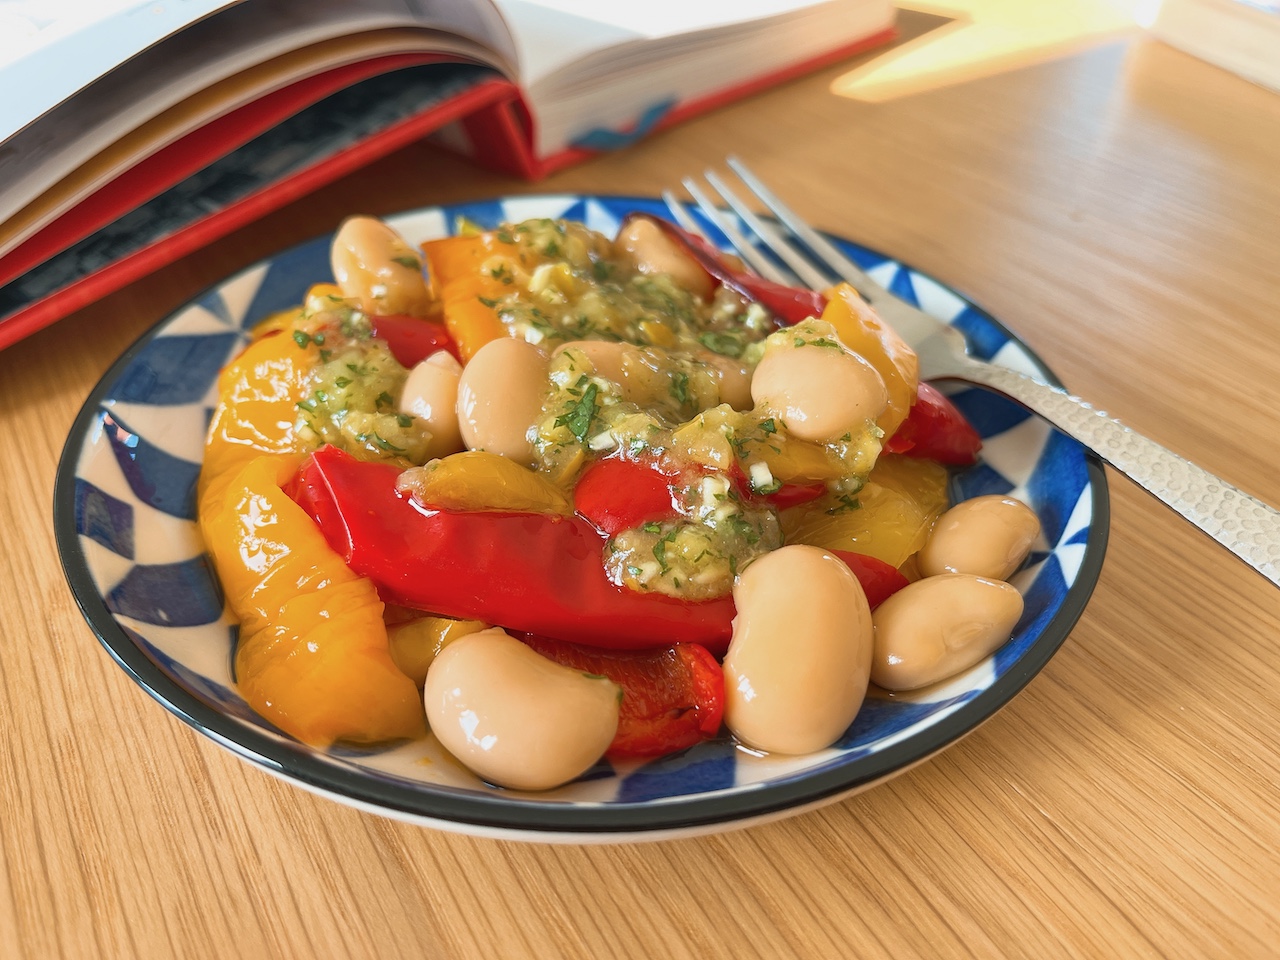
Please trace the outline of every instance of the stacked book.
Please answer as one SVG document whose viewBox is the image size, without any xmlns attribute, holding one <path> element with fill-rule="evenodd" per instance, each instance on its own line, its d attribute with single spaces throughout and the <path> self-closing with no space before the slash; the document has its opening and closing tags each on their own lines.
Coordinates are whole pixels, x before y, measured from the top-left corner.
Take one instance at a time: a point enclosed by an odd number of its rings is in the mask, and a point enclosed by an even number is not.
<svg viewBox="0 0 1280 960">
<path fill-rule="evenodd" d="M 428 136 L 476 161 L 531 179 L 603 150 L 612 150 L 716 105 L 746 95 L 890 39 L 895 13 L 889 0 L 755 0 L 605 4 L 583 0 L 145 0 L 68 0 L 52 7 L 38 0 L 0 3 L 0 300 L 0 347 L 399 147 Z"/>
</svg>

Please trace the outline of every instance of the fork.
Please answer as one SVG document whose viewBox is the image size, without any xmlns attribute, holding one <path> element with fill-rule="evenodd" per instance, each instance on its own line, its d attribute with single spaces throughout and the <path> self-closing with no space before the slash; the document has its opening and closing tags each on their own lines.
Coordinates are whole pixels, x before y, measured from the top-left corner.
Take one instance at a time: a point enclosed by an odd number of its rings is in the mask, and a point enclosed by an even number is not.
<svg viewBox="0 0 1280 960">
<path fill-rule="evenodd" d="M 785 205 L 739 160 L 731 155 L 726 162 L 756 199 L 773 214 L 772 220 L 760 217 L 712 170 L 705 171 L 703 184 L 688 177 L 681 181 L 705 217 L 719 229 L 749 266 L 768 280 L 822 290 L 838 279 L 848 282 L 917 351 L 921 378 L 958 380 L 988 388 L 1024 406 L 1084 446 L 1198 527 L 1273 583 L 1280 587 L 1280 512 L 1105 414 L 1084 400 L 1036 378 L 969 356 L 963 334 L 887 291 Z M 675 220 L 688 231 L 706 236 L 683 202 L 668 191 L 662 195 Z M 790 274 L 752 242 L 751 235 L 789 269 Z M 724 208 L 724 204 L 738 216 L 742 230 Z"/>
</svg>

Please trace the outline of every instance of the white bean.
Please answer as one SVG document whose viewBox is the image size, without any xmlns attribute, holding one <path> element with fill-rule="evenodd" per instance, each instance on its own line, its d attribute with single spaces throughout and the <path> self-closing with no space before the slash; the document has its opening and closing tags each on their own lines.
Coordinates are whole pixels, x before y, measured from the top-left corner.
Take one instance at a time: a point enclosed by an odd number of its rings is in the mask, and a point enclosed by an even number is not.
<svg viewBox="0 0 1280 960">
<path fill-rule="evenodd" d="M 937 521 L 918 559 L 921 572 L 927 577 L 947 573 L 966 573 L 997 580 L 1007 580 L 1027 556 L 1040 531 L 1040 520 L 1032 509 L 1019 500 L 997 495 L 988 495 L 961 502 L 944 513 Z"/>
<path fill-rule="evenodd" d="M 334 238 L 331 248 L 331 266 L 336 282 L 346 297 L 358 300 L 363 311 L 374 315 L 426 315 L 431 305 L 431 297 L 422 272 L 420 256 L 393 230 L 377 218 L 356 215 L 344 221 Z"/>
<path fill-rule="evenodd" d="M 859 432 L 867 422 L 877 419 L 888 404 L 888 393 L 878 372 L 862 357 L 840 347 L 807 344 L 803 346 L 777 346 L 767 349 L 751 380 L 751 395 L 757 406 L 783 420 L 789 433 L 800 439 L 819 443 L 834 440 L 849 432 Z"/>
<path fill-rule="evenodd" d="M 734 410 L 747 410 L 754 406 L 751 389 L 752 379 L 752 372 L 751 368 L 731 358 L 708 351 L 702 351 L 697 354 L 697 359 L 706 364 L 716 376 L 718 383 L 721 403 L 728 403 Z"/>
<path fill-rule="evenodd" d="M 871 681 L 889 690 L 910 690 L 931 684 L 969 668 L 1007 642 L 1023 611 L 1023 599 L 1018 590 L 1007 583 L 966 574 L 945 574 L 919 580 L 904 587 L 879 605 L 874 613 L 874 656 L 871 669 Z"/>
<path fill-rule="evenodd" d="M 791 545 L 762 556 L 743 571 L 733 591 L 737 610 L 730 647 L 724 661 L 727 727 L 744 743 L 766 751 L 790 754 L 808 753 L 829 746 L 848 728 L 862 703 L 867 689 L 872 657 L 872 619 L 868 602 L 858 580 L 840 559 L 814 546 Z"/>
<path fill-rule="evenodd" d="M 437 351 L 417 364 L 410 372 L 401 393 L 399 410 L 423 420 L 432 436 L 427 449 L 427 456 L 434 459 L 462 450 L 462 439 L 456 411 L 459 385 L 463 368 L 448 351 Z"/>
<path fill-rule="evenodd" d="M 429 726 L 445 748 L 469 769 L 490 782 L 521 790 L 546 790 L 572 780 L 590 768 L 604 753 L 616 733 L 620 699 L 618 686 L 606 678 L 597 678 L 549 660 L 497 627 L 463 636 L 444 647 L 429 666 L 424 687 L 424 702 Z"/>
<path fill-rule="evenodd" d="M 525 341 L 511 338 L 499 338 L 482 346 L 462 371 L 458 390 L 457 413 L 461 438 L 469 449 L 493 452 L 527 465 L 534 461 L 534 449 L 528 434 L 540 416 L 542 402 L 549 388 L 547 359 L 537 347 Z"/>
<path fill-rule="evenodd" d="M 553 358 L 569 349 L 581 355 L 590 363 L 596 376 L 622 386 L 626 386 L 628 358 L 635 358 L 632 363 L 639 362 L 640 349 L 629 343 L 598 340 L 581 340 L 561 344 L 553 353 Z"/>
<path fill-rule="evenodd" d="M 652 221 L 642 218 L 635 218 L 620 231 L 615 241 L 615 246 L 629 254 L 637 269 L 644 274 L 667 274 L 681 287 L 707 301 L 715 287 L 712 278 L 690 255 L 680 248 Z"/>
</svg>

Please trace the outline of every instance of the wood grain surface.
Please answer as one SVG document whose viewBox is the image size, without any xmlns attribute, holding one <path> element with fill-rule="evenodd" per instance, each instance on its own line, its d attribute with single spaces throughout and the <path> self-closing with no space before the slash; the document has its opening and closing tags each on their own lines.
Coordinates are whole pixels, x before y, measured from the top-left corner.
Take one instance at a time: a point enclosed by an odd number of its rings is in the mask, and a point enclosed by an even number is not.
<svg viewBox="0 0 1280 960">
<path fill-rule="evenodd" d="M 81 618 L 62 576 L 51 527 L 52 484 L 61 445 L 89 388 L 131 340 L 207 285 L 273 250 L 331 229 L 343 215 L 530 190 L 653 194 L 733 149 L 815 221 L 907 261 L 970 295 L 1024 337 L 1074 391 L 1264 500 L 1280 504 L 1280 97 L 1141 38 L 971 83 L 872 106 L 831 95 L 832 69 L 533 185 L 498 178 L 426 146 L 414 146 L 0 353 L 0 519 L 8 552 L 0 574 L 0 957 L 270 957 L 1272 957 L 1280 951 L 1280 593 L 1135 487 L 1112 474 L 1112 535 L 1101 583 L 1063 650 L 1012 704 L 947 753 L 876 789 L 809 815 L 709 838 L 615 847 L 555 847 L 472 839 L 404 825 L 321 800 L 245 764 L 166 713 L 116 667 Z"/>
</svg>

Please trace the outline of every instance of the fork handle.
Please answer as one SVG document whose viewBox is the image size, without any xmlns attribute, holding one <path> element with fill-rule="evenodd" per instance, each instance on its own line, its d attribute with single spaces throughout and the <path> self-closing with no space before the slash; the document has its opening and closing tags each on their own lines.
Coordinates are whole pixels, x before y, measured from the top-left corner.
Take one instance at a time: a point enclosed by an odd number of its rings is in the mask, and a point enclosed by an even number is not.
<svg viewBox="0 0 1280 960">
<path fill-rule="evenodd" d="M 971 362 L 955 378 L 992 388 L 1034 411 L 1169 506 L 1275 584 L 1280 586 L 1280 512 L 1128 427 L 1075 396 L 1007 368 Z"/>
</svg>

